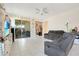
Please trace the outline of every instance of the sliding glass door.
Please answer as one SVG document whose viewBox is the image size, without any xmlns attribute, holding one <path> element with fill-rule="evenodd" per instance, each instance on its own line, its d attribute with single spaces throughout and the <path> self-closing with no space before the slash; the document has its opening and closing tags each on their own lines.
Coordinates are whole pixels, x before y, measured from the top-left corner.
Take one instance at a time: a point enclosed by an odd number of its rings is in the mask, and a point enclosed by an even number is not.
<svg viewBox="0 0 79 59">
<path fill-rule="evenodd" d="M 15 20 L 15 26 L 16 24 L 15 33 L 15 38 L 23 38 L 30 37 L 30 21 L 22 20 Z"/>
</svg>

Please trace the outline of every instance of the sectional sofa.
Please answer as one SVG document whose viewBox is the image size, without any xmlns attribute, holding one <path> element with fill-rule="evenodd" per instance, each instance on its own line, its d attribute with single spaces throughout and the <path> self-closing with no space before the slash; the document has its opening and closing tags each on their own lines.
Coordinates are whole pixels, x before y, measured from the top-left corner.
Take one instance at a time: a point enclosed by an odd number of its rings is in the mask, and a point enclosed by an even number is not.
<svg viewBox="0 0 79 59">
<path fill-rule="evenodd" d="M 47 40 L 52 40 L 52 42 L 46 41 L 44 43 L 44 51 L 46 55 L 51 56 L 67 56 L 71 48 L 72 48 L 75 37 L 76 36 L 72 33 L 68 33 L 60 30 L 58 31 L 49 31 L 47 35 L 47 32 L 44 36 L 44 38 L 49 39 Z"/>
</svg>

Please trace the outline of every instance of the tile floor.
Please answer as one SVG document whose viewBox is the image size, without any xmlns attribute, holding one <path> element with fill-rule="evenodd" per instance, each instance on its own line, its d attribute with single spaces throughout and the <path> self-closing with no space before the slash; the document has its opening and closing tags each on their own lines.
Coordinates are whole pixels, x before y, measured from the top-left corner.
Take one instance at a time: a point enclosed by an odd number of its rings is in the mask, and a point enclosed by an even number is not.
<svg viewBox="0 0 79 59">
<path fill-rule="evenodd" d="M 44 56 L 44 42 L 42 38 L 43 37 L 39 37 L 35 38 L 28 38 L 16 39 L 16 40 L 13 44 L 11 54 L 9 55 L 14 56 Z"/>
<path fill-rule="evenodd" d="M 79 45 L 78 44 L 74 44 L 71 50 L 70 51 L 68 56 L 79 56 Z"/>
<path fill-rule="evenodd" d="M 37 37 L 35 38 L 28 38 L 16 39 L 16 40 L 13 44 L 11 54 L 9 55 L 14 56 L 46 56 L 44 53 L 44 41 L 45 39 L 41 37 Z M 74 55 L 79 56 L 79 50 L 78 52 L 79 48 L 79 45 L 75 45 L 75 43 L 70 51 L 69 55 L 67 56 L 76 56 Z"/>
</svg>

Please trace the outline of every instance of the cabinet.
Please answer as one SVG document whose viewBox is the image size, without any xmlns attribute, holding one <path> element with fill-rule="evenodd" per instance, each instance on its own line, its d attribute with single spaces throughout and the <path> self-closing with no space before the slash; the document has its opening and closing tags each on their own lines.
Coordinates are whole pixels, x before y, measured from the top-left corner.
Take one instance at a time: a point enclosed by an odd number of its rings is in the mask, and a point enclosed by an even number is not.
<svg viewBox="0 0 79 59">
<path fill-rule="evenodd" d="M 5 56 L 9 56 L 11 51 L 12 43 L 12 34 L 9 34 L 6 38 L 5 36 L 4 45 L 4 52 Z"/>
</svg>

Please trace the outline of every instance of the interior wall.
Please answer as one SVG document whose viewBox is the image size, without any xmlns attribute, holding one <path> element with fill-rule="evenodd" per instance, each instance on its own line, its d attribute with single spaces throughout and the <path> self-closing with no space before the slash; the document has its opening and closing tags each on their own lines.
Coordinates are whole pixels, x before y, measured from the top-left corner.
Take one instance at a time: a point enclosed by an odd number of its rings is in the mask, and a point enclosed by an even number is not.
<svg viewBox="0 0 79 59">
<path fill-rule="evenodd" d="M 67 31 L 66 25 L 67 21 L 69 24 L 68 28 L 69 27 L 68 31 L 69 31 L 76 26 L 79 27 L 79 8 L 76 9 L 72 10 L 56 15 L 52 16 L 52 15 L 47 18 L 48 22 L 48 30 L 62 30 Z"/>
<path fill-rule="evenodd" d="M 48 32 L 48 21 L 44 21 L 46 22 L 43 22 L 43 32 L 46 33 Z"/>
</svg>

